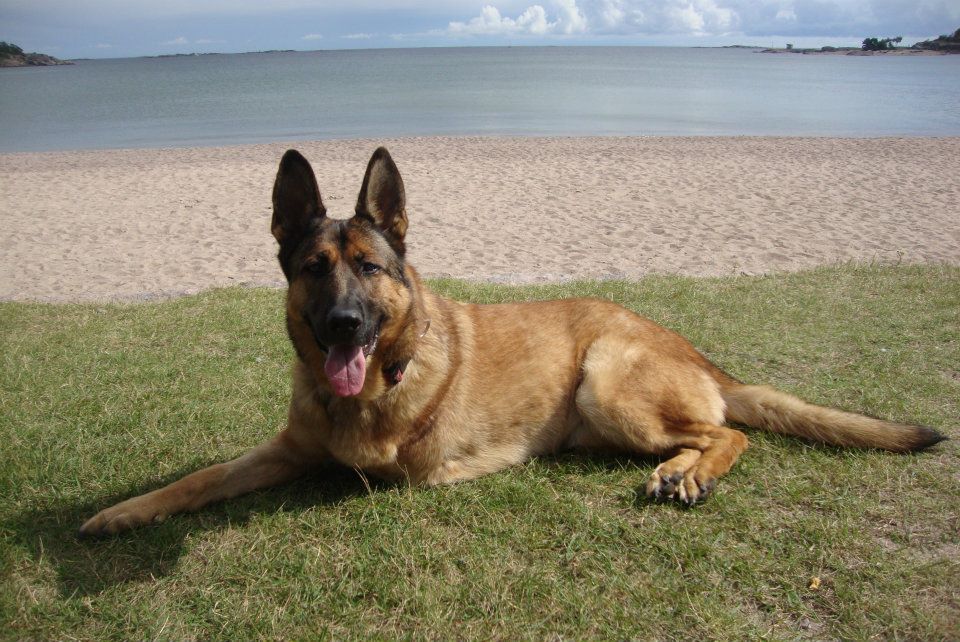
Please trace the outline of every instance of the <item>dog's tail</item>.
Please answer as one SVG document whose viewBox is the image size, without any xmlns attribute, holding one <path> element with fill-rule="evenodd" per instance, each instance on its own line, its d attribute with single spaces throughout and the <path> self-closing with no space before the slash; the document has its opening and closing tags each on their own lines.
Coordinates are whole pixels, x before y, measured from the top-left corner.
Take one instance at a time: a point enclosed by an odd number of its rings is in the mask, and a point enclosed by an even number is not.
<svg viewBox="0 0 960 642">
<path fill-rule="evenodd" d="M 738 423 L 778 433 L 796 436 L 822 443 L 839 446 L 882 449 L 897 452 L 908 452 L 926 448 L 948 438 L 930 427 L 892 422 L 808 403 L 794 396 L 767 386 L 743 384 L 716 368 L 712 373 L 720 386 L 722 396 L 726 404 L 726 418 Z"/>
</svg>

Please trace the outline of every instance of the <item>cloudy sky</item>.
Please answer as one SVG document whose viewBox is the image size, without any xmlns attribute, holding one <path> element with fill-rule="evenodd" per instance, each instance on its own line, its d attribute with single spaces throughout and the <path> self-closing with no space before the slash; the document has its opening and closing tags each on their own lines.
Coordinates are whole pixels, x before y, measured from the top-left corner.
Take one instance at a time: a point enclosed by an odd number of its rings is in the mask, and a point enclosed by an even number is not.
<svg viewBox="0 0 960 642">
<path fill-rule="evenodd" d="M 781 45 L 789 41 L 801 46 L 856 45 L 866 36 L 903 36 L 906 44 L 960 28 L 960 0 L 395 0 L 0 0 L 0 40 L 12 41 L 29 51 L 39 51 L 65 58 L 86 57 L 98 58 L 197 52 L 233 52 L 278 49 L 303 50 L 427 46 L 548 45 L 650 45 L 707 46 L 731 44 Z"/>
</svg>

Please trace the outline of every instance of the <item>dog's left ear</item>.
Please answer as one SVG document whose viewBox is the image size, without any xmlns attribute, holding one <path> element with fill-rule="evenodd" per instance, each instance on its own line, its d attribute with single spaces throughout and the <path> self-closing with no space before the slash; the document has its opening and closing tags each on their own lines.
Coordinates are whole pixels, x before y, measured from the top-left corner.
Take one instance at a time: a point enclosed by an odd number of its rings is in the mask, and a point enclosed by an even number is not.
<svg viewBox="0 0 960 642">
<path fill-rule="evenodd" d="M 402 257 L 405 251 L 404 239 L 408 224 L 405 208 L 405 193 L 402 179 L 395 164 L 386 148 L 380 147 L 373 154 L 368 164 L 356 205 L 356 215 L 370 219 L 384 234 L 395 251 Z"/>
</svg>

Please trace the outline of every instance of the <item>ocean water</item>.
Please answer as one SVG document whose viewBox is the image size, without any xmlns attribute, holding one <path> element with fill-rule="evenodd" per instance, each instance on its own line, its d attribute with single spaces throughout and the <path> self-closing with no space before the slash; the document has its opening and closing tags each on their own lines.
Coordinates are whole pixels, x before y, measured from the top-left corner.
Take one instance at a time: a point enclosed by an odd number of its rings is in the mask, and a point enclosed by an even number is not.
<svg viewBox="0 0 960 642">
<path fill-rule="evenodd" d="M 73 66 L 0 70 L 0 151 L 15 151 L 217 145 L 285 140 L 436 135 L 665 135 L 926 136 L 960 135 L 960 56 L 920 57 L 879 57 L 775 55 L 736 49 L 562 47 L 514 47 L 297 52 L 77 61 Z"/>
</svg>

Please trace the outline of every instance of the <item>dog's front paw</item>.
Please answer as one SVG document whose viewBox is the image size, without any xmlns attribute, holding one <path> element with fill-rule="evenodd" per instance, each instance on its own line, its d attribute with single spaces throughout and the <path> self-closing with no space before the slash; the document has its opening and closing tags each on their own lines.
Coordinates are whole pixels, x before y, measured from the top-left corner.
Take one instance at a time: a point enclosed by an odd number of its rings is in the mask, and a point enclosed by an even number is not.
<svg viewBox="0 0 960 642">
<path fill-rule="evenodd" d="M 116 534 L 145 524 L 161 522 L 166 516 L 159 512 L 140 496 L 117 504 L 100 512 L 85 522 L 78 531 L 78 537 L 102 537 Z"/>
</svg>

